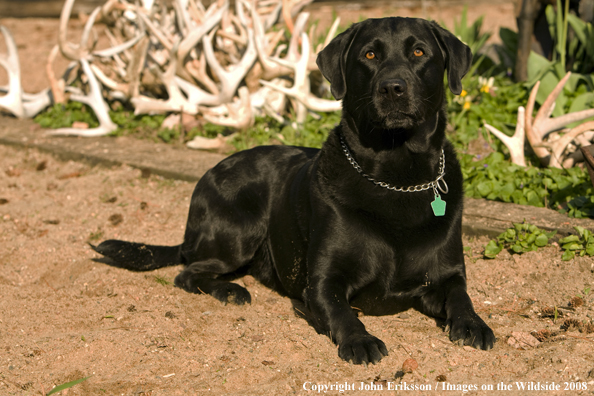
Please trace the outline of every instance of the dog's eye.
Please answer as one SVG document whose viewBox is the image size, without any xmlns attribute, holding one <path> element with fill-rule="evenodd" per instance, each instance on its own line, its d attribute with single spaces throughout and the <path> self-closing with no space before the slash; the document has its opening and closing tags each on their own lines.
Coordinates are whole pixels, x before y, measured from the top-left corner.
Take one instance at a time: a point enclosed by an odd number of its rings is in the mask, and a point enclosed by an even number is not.
<svg viewBox="0 0 594 396">
<path fill-rule="evenodd" d="M 368 51 L 365 55 L 367 59 L 371 60 L 375 59 L 376 55 L 373 51 Z"/>
<path fill-rule="evenodd" d="M 423 56 L 424 54 L 424 52 L 420 49 L 415 49 L 414 51 L 414 55 L 417 57 Z"/>
</svg>

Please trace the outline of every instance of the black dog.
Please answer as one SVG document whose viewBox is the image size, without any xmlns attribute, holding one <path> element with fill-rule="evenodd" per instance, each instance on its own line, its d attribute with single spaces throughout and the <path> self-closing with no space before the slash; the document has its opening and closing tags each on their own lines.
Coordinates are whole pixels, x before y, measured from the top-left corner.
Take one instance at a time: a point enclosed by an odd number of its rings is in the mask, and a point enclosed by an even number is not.
<svg viewBox="0 0 594 396">
<path fill-rule="evenodd" d="M 343 118 L 320 150 L 285 146 L 259 147 L 232 155 L 207 172 L 198 183 L 192 197 L 184 240 L 180 246 L 168 247 L 109 240 L 94 249 L 113 260 L 111 264 L 139 272 L 182 263 L 187 267 L 175 278 L 175 285 L 193 293 L 207 293 L 222 301 L 242 304 L 251 302 L 248 290 L 228 280 L 247 273 L 280 293 L 303 302 L 310 323 L 338 344 L 340 358 L 358 364 L 378 361 L 388 353 L 383 341 L 369 334 L 351 307 L 355 307 L 370 315 L 386 315 L 413 308 L 429 316 L 443 320 L 450 329 L 450 340 L 488 350 L 496 342 L 493 332 L 475 312 L 467 292 L 461 230 L 463 190 L 461 173 L 453 149 L 445 138 L 444 74 L 446 70 L 451 91 L 461 93 L 461 79 L 470 67 L 472 55 L 468 47 L 437 24 L 418 19 L 390 18 L 359 22 L 337 37 L 318 55 L 317 64 L 330 83 L 333 96 L 343 100 Z"/>
</svg>

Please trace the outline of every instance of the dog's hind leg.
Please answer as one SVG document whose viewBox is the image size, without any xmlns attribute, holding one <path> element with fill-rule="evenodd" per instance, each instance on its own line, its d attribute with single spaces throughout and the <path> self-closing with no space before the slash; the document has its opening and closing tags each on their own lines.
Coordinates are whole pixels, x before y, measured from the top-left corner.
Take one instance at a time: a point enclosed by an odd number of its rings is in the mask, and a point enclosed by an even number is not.
<svg viewBox="0 0 594 396">
<path fill-rule="evenodd" d="M 209 294 L 224 303 L 231 303 L 241 305 L 247 303 L 251 303 L 251 297 L 249 292 L 243 287 L 237 284 L 218 278 L 222 275 L 229 274 L 232 270 L 228 264 L 218 259 L 210 259 L 202 261 L 195 262 L 188 265 L 175 279 L 175 285 L 180 288 L 192 293 L 202 293 Z"/>
</svg>

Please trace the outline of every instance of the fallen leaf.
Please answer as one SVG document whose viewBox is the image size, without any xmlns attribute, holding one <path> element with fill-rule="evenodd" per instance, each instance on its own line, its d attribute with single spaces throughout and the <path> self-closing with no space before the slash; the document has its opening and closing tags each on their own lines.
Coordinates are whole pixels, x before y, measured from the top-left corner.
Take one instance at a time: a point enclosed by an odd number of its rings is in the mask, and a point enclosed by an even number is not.
<svg viewBox="0 0 594 396">
<path fill-rule="evenodd" d="M 411 373 L 418 368 L 418 364 L 416 360 L 412 358 L 408 358 L 410 359 L 405 360 L 402 367 L 402 371 L 403 371 L 406 373 Z"/>
</svg>

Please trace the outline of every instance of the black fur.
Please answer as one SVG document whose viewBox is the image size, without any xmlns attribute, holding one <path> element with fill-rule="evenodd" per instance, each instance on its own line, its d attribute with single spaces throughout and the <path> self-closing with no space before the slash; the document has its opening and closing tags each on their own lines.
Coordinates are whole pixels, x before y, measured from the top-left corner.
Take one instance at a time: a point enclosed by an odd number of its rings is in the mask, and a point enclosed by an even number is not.
<svg viewBox="0 0 594 396">
<path fill-rule="evenodd" d="M 467 292 L 461 230 L 463 190 L 461 172 L 453 149 L 445 138 L 444 74 L 447 70 L 449 89 L 458 94 L 461 90 L 461 79 L 470 67 L 472 56 L 467 46 L 433 22 L 403 18 L 385 18 L 359 22 L 337 37 L 319 54 L 317 62 L 323 75 L 330 81 L 333 94 L 343 100 L 343 118 L 320 150 L 295 147 L 259 147 L 229 156 L 202 177 L 193 194 L 183 244 L 173 247 L 161 247 L 107 240 L 94 249 L 113 260 L 115 266 L 141 271 L 181 263 L 186 267 L 175 279 L 175 285 L 193 293 L 207 293 L 222 301 L 242 304 L 250 301 L 249 291 L 228 279 L 247 273 L 284 295 L 300 301 L 309 322 L 339 345 L 339 357 L 354 363 L 375 363 L 388 353 L 383 341 L 368 333 L 351 308 L 355 307 L 370 315 L 387 315 L 413 308 L 448 324 L 451 340 L 489 350 L 496 341 L 493 332 L 475 312 Z M 437 179 L 441 150 L 445 152 L 445 179 L 450 191 L 440 196 L 447 204 L 445 216 L 436 217 L 431 210 L 434 191 L 398 192 L 377 186 L 358 173 L 346 158 L 340 143 L 341 135 L 365 174 L 394 186 L 415 186 Z"/>
</svg>

